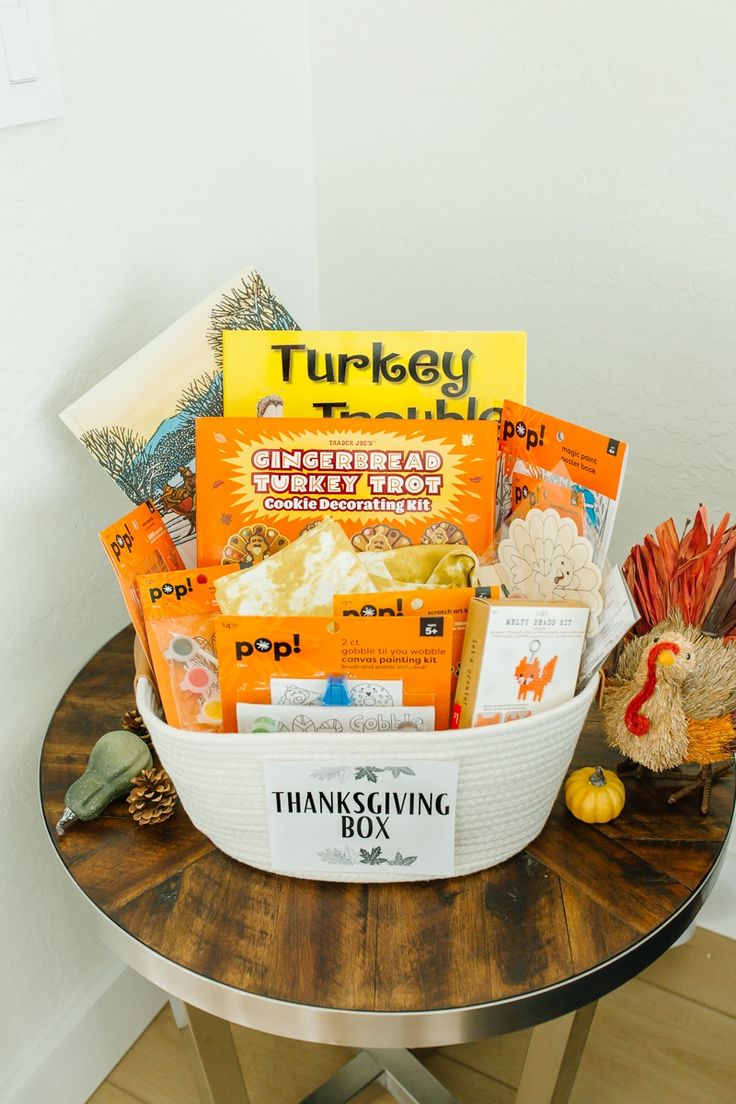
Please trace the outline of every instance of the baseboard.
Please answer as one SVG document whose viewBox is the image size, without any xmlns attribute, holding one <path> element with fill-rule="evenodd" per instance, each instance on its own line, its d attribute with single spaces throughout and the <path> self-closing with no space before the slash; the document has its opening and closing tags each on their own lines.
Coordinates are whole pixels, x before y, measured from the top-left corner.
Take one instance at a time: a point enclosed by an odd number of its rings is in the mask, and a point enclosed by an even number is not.
<svg viewBox="0 0 736 1104">
<path fill-rule="evenodd" d="M 167 995 L 130 969 L 117 967 L 101 980 L 84 1001 L 70 1011 L 69 1016 L 32 1054 L 0 1088 L 0 1100 L 5 1104 L 40 1104 L 43 1100 L 59 1104 L 83 1104 L 107 1076 L 168 999 Z"/>
</svg>

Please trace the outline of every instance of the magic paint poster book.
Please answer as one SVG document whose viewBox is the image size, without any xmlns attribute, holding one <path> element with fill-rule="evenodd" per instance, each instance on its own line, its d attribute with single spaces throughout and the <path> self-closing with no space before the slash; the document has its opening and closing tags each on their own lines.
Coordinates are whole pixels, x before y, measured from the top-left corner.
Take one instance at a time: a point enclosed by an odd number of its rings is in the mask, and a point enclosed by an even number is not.
<svg viewBox="0 0 736 1104">
<path fill-rule="evenodd" d="M 196 492 L 195 488 L 194 419 L 199 416 L 223 414 L 221 333 L 224 327 L 244 330 L 268 327 L 269 332 L 299 329 L 295 321 L 254 269 L 245 267 L 61 413 L 61 418 L 132 502 L 154 501 L 187 567 L 195 564 Z"/>
<path fill-rule="evenodd" d="M 523 517 L 534 504 L 541 509 L 553 507 L 563 515 L 572 517 L 581 534 L 591 541 L 594 562 L 602 567 L 610 541 L 628 456 L 628 446 L 625 442 L 512 401 L 506 401 L 503 407 L 499 430 L 499 522 L 509 522 L 512 516 Z"/>
<path fill-rule="evenodd" d="M 242 559 L 242 546 L 250 548 L 250 565 L 255 565 L 294 541 L 310 527 L 325 518 L 339 522 L 357 551 L 387 551 L 411 545 L 467 545 L 480 556 L 488 546 L 493 532 L 497 423 L 489 420 L 471 423 L 453 420 L 415 424 L 383 420 L 206 418 L 196 420 L 196 446 L 200 496 L 198 510 L 198 564 L 206 565 Z"/>
<path fill-rule="evenodd" d="M 525 401 L 526 361 L 526 334 L 517 332 L 358 332 L 302 331 L 296 337 L 281 333 L 224 331 L 223 336 L 224 412 L 226 416 L 351 418 L 358 417 L 418 419 L 498 419 L 504 400 Z"/>
</svg>

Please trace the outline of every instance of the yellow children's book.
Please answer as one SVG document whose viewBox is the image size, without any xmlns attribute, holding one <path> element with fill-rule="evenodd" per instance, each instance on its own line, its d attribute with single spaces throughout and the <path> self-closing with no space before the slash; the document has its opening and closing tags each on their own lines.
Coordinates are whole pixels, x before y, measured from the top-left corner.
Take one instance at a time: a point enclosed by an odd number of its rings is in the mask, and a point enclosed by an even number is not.
<svg viewBox="0 0 736 1104">
<path fill-rule="evenodd" d="M 336 676 L 360 681 L 364 690 L 356 700 L 362 705 L 383 704 L 382 694 L 388 679 L 393 691 L 400 682 L 398 705 L 434 707 L 435 728 L 446 729 L 449 723 L 450 698 L 451 620 L 443 617 L 407 618 L 393 626 L 389 636 L 382 622 L 365 619 L 356 622 L 344 617 L 285 617 L 221 617 L 216 620 L 216 638 L 225 731 L 236 731 L 236 704 L 308 703 L 311 684 Z"/>
<path fill-rule="evenodd" d="M 303 331 L 295 335 L 282 331 L 247 332 L 243 330 L 223 331 L 223 403 L 225 416 L 352 418 L 357 417 L 419 419 L 498 419 L 505 399 L 525 403 L 526 357 L 526 334 L 515 332 L 357 332 Z"/>
<path fill-rule="evenodd" d="M 252 567 L 284 548 L 317 522 L 327 518 L 340 523 L 357 551 L 385 552 L 411 545 L 466 545 L 480 555 L 491 541 L 494 517 L 497 422 L 486 420 L 473 423 L 452 420 L 415 424 L 386 420 L 199 418 L 195 429 L 199 497 L 197 538 L 199 565 L 233 562 Z"/>
</svg>

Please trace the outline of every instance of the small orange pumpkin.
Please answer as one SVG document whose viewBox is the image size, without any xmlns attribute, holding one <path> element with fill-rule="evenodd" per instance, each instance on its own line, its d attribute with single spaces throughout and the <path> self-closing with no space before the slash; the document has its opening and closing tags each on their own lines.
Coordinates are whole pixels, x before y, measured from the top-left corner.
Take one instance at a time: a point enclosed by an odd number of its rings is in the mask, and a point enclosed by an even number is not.
<svg viewBox="0 0 736 1104">
<path fill-rule="evenodd" d="M 625 804 L 625 787 L 614 771 L 605 770 L 598 766 L 580 768 L 572 773 L 565 782 L 565 800 L 567 808 L 576 818 L 588 823 L 606 823 L 618 816 Z"/>
</svg>

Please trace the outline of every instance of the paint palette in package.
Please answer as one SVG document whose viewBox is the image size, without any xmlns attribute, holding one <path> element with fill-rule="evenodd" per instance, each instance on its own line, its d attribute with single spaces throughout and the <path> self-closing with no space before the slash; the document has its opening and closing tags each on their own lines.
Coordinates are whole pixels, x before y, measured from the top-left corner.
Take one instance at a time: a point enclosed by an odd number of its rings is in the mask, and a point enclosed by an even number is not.
<svg viewBox="0 0 736 1104">
<path fill-rule="evenodd" d="M 137 581 L 153 667 L 166 720 L 175 727 L 196 730 L 222 730 L 219 672 L 214 634 L 215 620 L 219 612 L 214 589 L 214 580 L 237 569 L 233 565 L 141 575 Z"/>
</svg>

